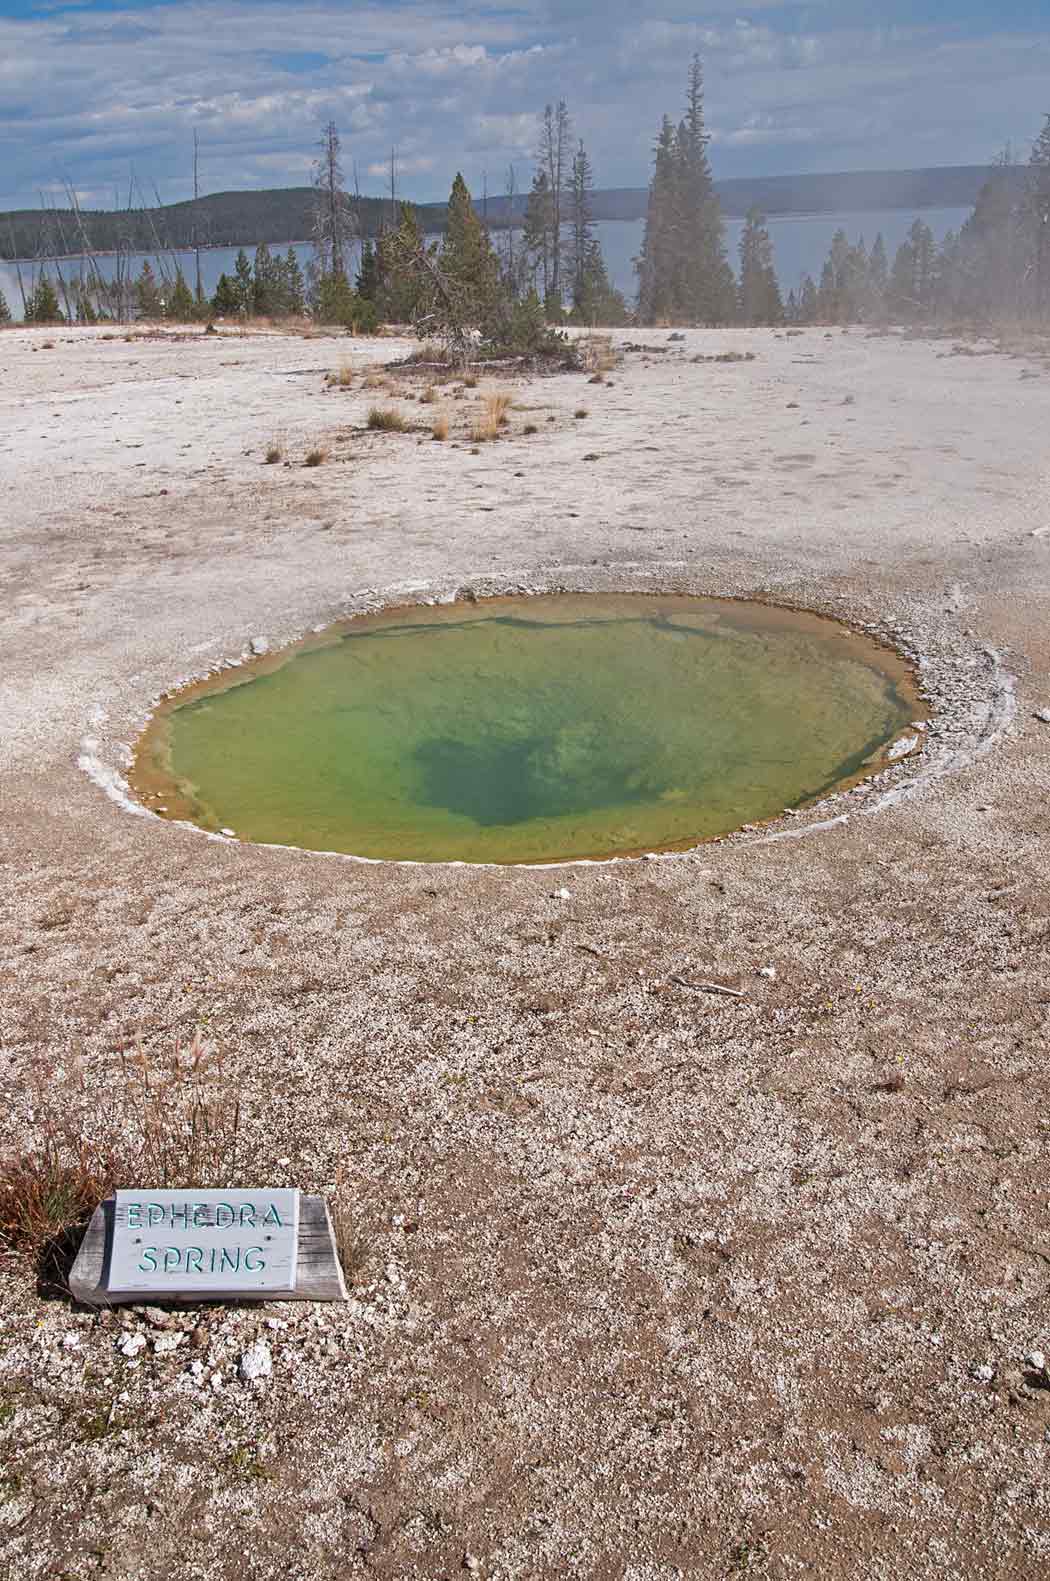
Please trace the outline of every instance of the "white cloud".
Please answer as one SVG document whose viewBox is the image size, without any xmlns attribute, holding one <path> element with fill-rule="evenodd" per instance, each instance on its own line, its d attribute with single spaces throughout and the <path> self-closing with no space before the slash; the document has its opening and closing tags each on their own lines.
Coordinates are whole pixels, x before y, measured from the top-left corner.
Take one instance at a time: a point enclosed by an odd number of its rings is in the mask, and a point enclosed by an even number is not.
<svg viewBox="0 0 1050 1581">
<path fill-rule="evenodd" d="M 300 183 L 309 171 L 321 123 L 332 118 L 343 132 L 346 156 L 372 175 L 397 147 L 403 178 L 419 198 L 443 197 L 457 167 L 472 185 L 514 160 L 523 186 L 543 103 L 565 96 L 592 157 L 599 186 L 643 184 L 660 114 L 681 114 L 686 64 L 694 48 L 703 54 L 716 175 L 982 161 L 1009 138 L 1020 146 L 1040 130 L 1050 69 L 1049 30 L 965 32 L 946 23 L 887 27 L 854 0 L 762 0 L 743 9 L 737 0 L 706 0 L 699 20 L 694 0 L 654 0 L 644 11 L 632 0 L 518 0 L 513 10 L 487 0 L 309 1 L 293 5 L 257 0 L 181 0 L 141 9 L 42 12 L 31 20 L 0 19 L 0 139 L 5 151 L 0 207 L 35 203 L 39 186 L 69 178 L 86 192 L 106 194 L 134 168 L 169 201 L 189 194 L 192 129 L 201 132 L 205 188 Z"/>
</svg>

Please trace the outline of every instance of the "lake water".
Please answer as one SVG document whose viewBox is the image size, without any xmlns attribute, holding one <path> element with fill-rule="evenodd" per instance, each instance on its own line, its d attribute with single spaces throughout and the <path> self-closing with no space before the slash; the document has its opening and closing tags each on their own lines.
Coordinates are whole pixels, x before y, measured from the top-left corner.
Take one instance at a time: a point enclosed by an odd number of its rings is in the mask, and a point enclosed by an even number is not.
<svg viewBox="0 0 1050 1581">
<path fill-rule="evenodd" d="M 886 211 L 786 217 L 768 221 L 778 275 L 785 298 L 791 288 L 797 289 L 802 275 L 808 271 L 817 282 L 835 230 L 844 229 L 852 242 L 862 235 L 870 247 L 878 232 L 882 234 L 890 260 L 916 217 L 924 219 L 939 242 L 949 230 L 957 231 L 971 213 L 969 209 L 949 208 L 924 211 Z M 641 248 L 644 221 L 610 221 L 596 226 L 612 281 L 632 302 L 636 289 L 633 261 Z M 213 248 L 201 254 L 204 290 L 213 295 L 221 272 L 232 275 L 237 248 Z M 191 287 L 196 276 L 193 253 L 164 254 L 160 265 L 149 255 L 155 271 L 163 268 L 173 280 L 177 262 Z M 0 260 L 0 284 L 13 315 L 21 317 L 21 303 L 14 265 Z M 743 220 L 732 219 L 725 224 L 730 259 L 736 267 Z M 104 276 L 112 278 L 117 260 L 103 256 L 98 262 Z M 313 251 L 305 242 L 295 248 L 304 271 Z M 131 273 L 137 275 L 147 254 L 130 257 Z M 67 278 L 76 274 L 78 265 L 74 260 L 62 264 Z M 27 275 L 34 266 L 26 261 L 22 269 Z"/>
<path fill-rule="evenodd" d="M 211 830 L 231 829 L 243 839 L 388 859 L 512 863 L 599 857 L 687 845 L 811 800 L 866 768 L 916 715 L 915 693 L 904 663 L 859 634 L 825 619 L 759 604 L 688 597 L 620 594 L 555 596 L 404 609 L 352 620 L 244 672 L 202 684 L 160 708 L 137 753 L 131 781 L 147 804 Z"/>
</svg>

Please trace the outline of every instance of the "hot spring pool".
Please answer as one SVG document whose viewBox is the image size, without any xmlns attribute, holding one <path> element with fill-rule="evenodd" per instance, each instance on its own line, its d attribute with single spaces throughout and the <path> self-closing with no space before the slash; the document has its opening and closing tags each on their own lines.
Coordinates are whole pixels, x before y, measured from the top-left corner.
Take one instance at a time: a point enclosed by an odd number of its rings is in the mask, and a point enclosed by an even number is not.
<svg viewBox="0 0 1050 1581">
<path fill-rule="evenodd" d="M 395 610 L 355 619 L 243 670 L 235 670 L 164 700 L 139 746 L 131 780 L 146 803 L 209 830 L 231 829 L 242 839 L 388 859 L 512 863 L 598 858 L 686 846 L 801 805 L 866 772 L 920 710 L 910 670 L 902 659 L 832 620 L 756 603 L 678 596 L 606 594 L 548 596 Z"/>
</svg>

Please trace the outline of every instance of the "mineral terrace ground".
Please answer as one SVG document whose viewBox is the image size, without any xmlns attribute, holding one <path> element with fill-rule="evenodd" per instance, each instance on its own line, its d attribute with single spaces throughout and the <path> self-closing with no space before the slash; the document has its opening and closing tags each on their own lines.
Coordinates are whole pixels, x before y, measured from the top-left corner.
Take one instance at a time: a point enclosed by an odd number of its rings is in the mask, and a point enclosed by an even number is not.
<svg viewBox="0 0 1050 1581">
<path fill-rule="evenodd" d="M 399 344 L 267 335 L 132 339 L 58 329 L 0 335 L 0 854 L 0 1069 L 8 1139 L 34 1137 L 30 1070 L 47 1069 L 56 1101 L 79 1102 L 68 1079 L 78 1060 L 104 1103 L 119 1089 L 119 1050 L 165 1051 L 204 1023 L 245 1096 L 247 1180 L 343 1191 L 360 1237 L 348 1307 L 213 1309 L 157 1327 L 141 1314 L 98 1315 L 38 1296 L 33 1269 L 11 1257 L 0 1275 L 0 1571 L 21 1578 L 556 1577 L 1034 1577 L 1048 1573 L 1050 1397 L 1023 1358 L 1050 1345 L 1047 1101 L 1050 728 L 1033 717 L 1050 703 L 1050 375 L 1037 349 L 839 333 L 691 332 L 661 353 L 632 351 L 604 387 L 574 376 L 485 384 L 448 404 L 455 439 L 487 384 L 514 392 L 510 436 L 478 448 L 362 429 L 375 390 L 324 390 L 326 371 L 396 356 Z M 223 842 L 127 810 L 107 792 L 155 697 L 178 680 L 362 608 L 462 589 L 624 587 L 764 594 L 891 630 L 923 657 L 936 717 L 920 756 L 859 796 L 683 856 L 551 871 L 375 866 Z M 261 1337 L 272 1350 L 272 1377 L 242 1383 L 237 1360 Z M 689 990 L 679 976 L 743 988 L 741 1001 Z M 280 430 L 292 465 L 264 465 L 265 444 Z M 755 352 L 749 363 L 692 362 L 730 348 Z M 147 1338 L 133 1360 L 118 1348 L 130 1330 Z M 323 466 L 300 465 L 316 442 L 331 448 Z M 396 398 L 420 425 L 435 410 Z"/>
</svg>

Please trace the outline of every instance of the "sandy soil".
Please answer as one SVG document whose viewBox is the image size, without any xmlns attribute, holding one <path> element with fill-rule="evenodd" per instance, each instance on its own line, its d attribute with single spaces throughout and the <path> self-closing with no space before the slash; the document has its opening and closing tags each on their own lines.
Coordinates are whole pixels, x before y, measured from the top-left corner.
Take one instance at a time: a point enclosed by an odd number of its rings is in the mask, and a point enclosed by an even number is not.
<svg viewBox="0 0 1050 1581">
<path fill-rule="evenodd" d="M 137 339 L 20 329 L 0 334 L 0 1079 L 10 1139 L 36 1134 L 29 1072 L 45 1069 L 55 1102 L 78 1102 L 67 1077 L 78 1061 L 104 1103 L 118 1090 L 121 1049 L 165 1050 L 204 1024 L 245 1095 L 245 1173 L 329 1191 L 340 1172 L 360 1237 L 348 1307 L 214 1309 L 186 1320 L 80 1312 L 38 1295 L 33 1270 L 14 1258 L 0 1270 L 0 1574 L 13 1577 L 628 1577 L 1041 1577 L 1050 1565 L 1050 1392 L 1024 1358 L 1050 1346 L 1047 1108 L 1050 727 L 1032 717 L 1050 704 L 1050 377 L 1039 357 L 895 336 L 692 332 L 662 353 L 629 352 L 607 387 L 570 375 L 519 384 L 510 438 L 479 448 L 361 430 L 375 391 L 324 389 L 326 371 L 392 356 L 397 345 L 273 336 Z M 544 871 L 370 865 L 222 842 L 128 811 L 111 793 L 154 697 L 177 681 L 367 606 L 450 595 L 466 584 L 478 592 L 591 586 L 763 594 L 869 623 L 920 655 L 936 714 L 921 757 L 814 813 L 678 857 Z M 261 1337 L 273 1356 L 270 1378 L 241 1382 L 237 1361 Z M 742 1001 L 689 991 L 682 974 L 743 988 Z M 263 464 L 273 434 L 285 436 L 292 466 Z M 748 363 L 692 362 L 728 348 L 755 352 Z M 332 449 L 323 467 L 299 464 L 317 441 Z"/>
</svg>

